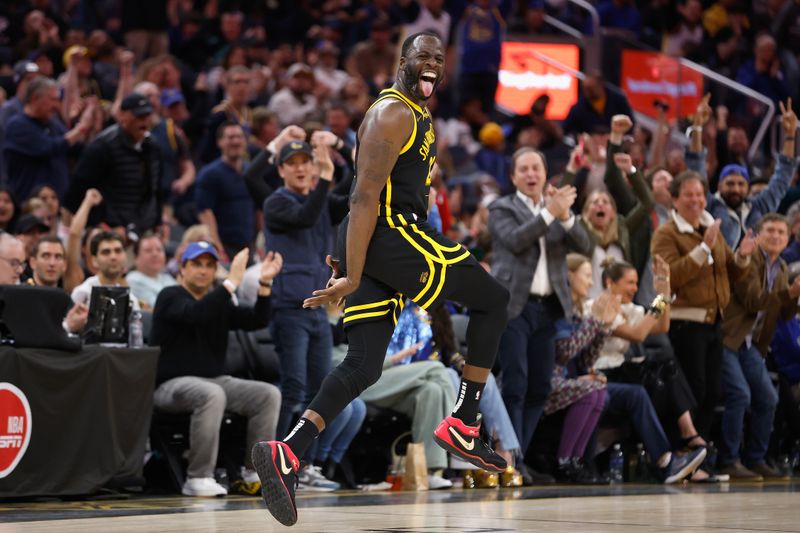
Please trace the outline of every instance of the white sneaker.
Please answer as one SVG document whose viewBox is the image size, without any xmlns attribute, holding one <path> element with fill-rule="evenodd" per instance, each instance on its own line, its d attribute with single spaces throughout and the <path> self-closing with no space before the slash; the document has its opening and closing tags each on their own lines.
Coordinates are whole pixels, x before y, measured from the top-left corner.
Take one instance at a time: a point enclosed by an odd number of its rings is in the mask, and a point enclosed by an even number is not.
<svg viewBox="0 0 800 533">
<path fill-rule="evenodd" d="M 256 482 L 260 483 L 260 478 L 255 470 L 249 469 L 242 467 L 240 473 L 241 471 L 242 480 L 247 483 L 256 483 Z"/>
<path fill-rule="evenodd" d="M 222 486 L 216 482 L 214 478 L 208 477 L 203 478 L 187 478 L 182 488 L 182 494 L 188 496 L 215 497 L 219 497 L 227 495 L 227 490 Z"/>
<path fill-rule="evenodd" d="M 440 476 L 434 475 L 430 474 L 432 475 L 428 475 L 429 490 L 445 489 L 453 487 L 453 482 Z"/>
<path fill-rule="evenodd" d="M 303 490 L 325 492 L 333 491 L 340 488 L 340 484 L 334 481 L 329 480 L 324 477 L 319 466 L 309 465 L 298 472 L 298 491 Z"/>
</svg>

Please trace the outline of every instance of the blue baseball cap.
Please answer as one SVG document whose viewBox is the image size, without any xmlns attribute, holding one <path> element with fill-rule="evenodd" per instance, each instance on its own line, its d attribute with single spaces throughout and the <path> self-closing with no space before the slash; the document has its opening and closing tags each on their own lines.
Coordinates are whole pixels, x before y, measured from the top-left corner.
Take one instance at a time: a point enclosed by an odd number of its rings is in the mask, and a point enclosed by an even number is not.
<svg viewBox="0 0 800 533">
<path fill-rule="evenodd" d="M 160 98 L 160 103 L 162 107 L 168 107 L 175 104 L 185 102 L 185 99 L 182 93 L 179 89 L 169 88 L 161 91 Z"/>
<path fill-rule="evenodd" d="M 186 261 L 193 260 L 205 254 L 212 256 L 215 260 L 219 260 L 218 252 L 212 244 L 204 241 L 190 243 L 184 251 L 181 258 L 181 265 L 185 264 Z"/>
<path fill-rule="evenodd" d="M 719 182 L 721 182 L 728 176 L 734 174 L 742 175 L 749 184 L 750 178 L 747 168 L 741 165 L 735 164 L 729 164 L 722 168 L 720 172 L 719 178 Z"/>
</svg>

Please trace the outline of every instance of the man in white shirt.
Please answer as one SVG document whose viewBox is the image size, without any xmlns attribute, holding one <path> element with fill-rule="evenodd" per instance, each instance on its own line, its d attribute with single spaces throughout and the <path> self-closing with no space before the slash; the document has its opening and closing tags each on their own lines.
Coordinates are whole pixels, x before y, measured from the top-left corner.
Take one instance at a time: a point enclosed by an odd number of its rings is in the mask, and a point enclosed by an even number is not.
<svg viewBox="0 0 800 533">
<path fill-rule="evenodd" d="M 132 290 L 146 307 L 152 308 L 160 291 L 165 287 L 175 285 L 176 281 L 171 275 L 165 272 L 166 262 L 166 256 L 163 244 L 158 236 L 153 235 L 142 238 L 134 245 L 135 261 L 135 269 L 126 275 L 126 280 Z"/>
<path fill-rule="evenodd" d="M 116 233 L 105 231 L 94 236 L 90 243 L 90 249 L 91 257 L 98 269 L 97 275 L 89 277 L 72 291 L 71 296 L 75 303 L 89 305 L 93 286 L 128 286 L 125 276 L 127 259 L 122 238 Z M 139 300 L 135 294 L 130 293 L 133 309 L 140 310 Z"/>
<path fill-rule="evenodd" d="M 511 179 L 517 191 L 492 203 L 489 207 L 489 227 L 493 244 L 492 273 L 511 293 L 508 310 L 509 322 L 502 336 L 499 352 L 504 400 L 524 453 L 529 446 L 548 394 L 555 358 L 555 320 L 572 315 L 571 293 L 567 282 L 566 255 L 572 251 L 591 257 L 593 247 L 585 229 L 576 223 L 571 208 L 576 198 L 576 188 L 567 186 L 557 189 L 546 184 L 546 161 L 541 153 L 531 148 L 520 148 L 512 157 Z"/>
</svg>

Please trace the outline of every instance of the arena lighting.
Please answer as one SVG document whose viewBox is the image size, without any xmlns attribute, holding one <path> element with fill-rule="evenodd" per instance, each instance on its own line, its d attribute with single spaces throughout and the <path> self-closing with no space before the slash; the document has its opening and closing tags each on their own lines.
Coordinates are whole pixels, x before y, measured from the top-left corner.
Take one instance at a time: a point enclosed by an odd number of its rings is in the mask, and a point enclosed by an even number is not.
<svg viewBox="0 0 800 533">
<path fill-rule="evenodd" d="M 578 97 L 578 80 L 571 74 L 579 69 L 579 49 L 577 45 L 528 42 L 504 42 L 502 48 L 501 62 L 498 74 L 498 87 L 495 98 L 498 106 L 517 114 L 527 114 L 533 101 L 542 94 L 547 94 L 551 97 L 545 118 L 553 120 L 563 120 Z"/>
<path fill-rule="evenodd" d="M 660 53 L 631 50 L 622 50 L 622 69 L 620 84 L 633 109 L 652 117 L 657 118 L 657 107 L 653 104 L 658 101 L 668 104 L 667 118 L 671 121 L 691 115 L 695 110 L 703 95 L 703 76 L 698 72 L 682 65 L 678 60 Z"/>
</svg>

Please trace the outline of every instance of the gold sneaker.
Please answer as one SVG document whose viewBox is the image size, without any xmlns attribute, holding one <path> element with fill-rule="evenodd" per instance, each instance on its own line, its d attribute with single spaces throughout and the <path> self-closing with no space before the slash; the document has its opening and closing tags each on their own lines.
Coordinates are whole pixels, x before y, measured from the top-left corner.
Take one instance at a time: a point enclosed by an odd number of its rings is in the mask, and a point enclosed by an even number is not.
<svg viewBox="0 0 800 533">
<path fill-rule="evenodd" d="M 521 487 L 523 484 L 523 478 L 521 473 L 512 466 L 508 466 L 506 470 L 500 475 L 500 482 L 501 486 L 505 488 L 512 487 Z"/>
<path fill-rule="evenodd" d="M 499 474 L 488 472 L 484 470 L 468 470 L 464 472 L 463 488 L 467 489 L 482 488 L 497 488 L 499 485 Z"/>
</svg>

